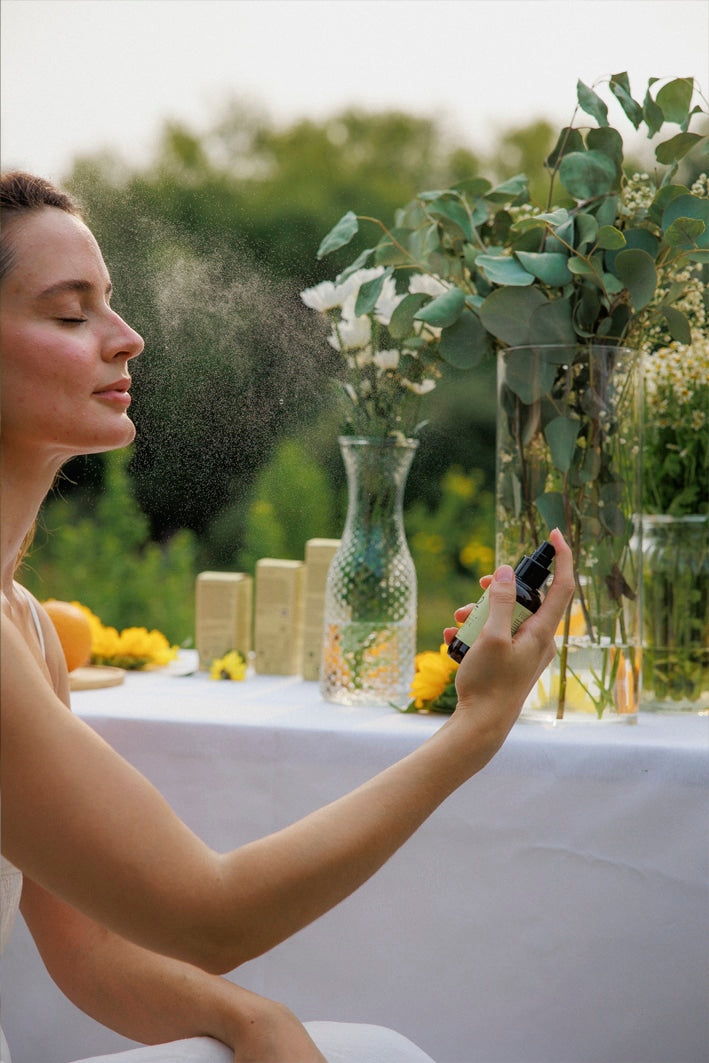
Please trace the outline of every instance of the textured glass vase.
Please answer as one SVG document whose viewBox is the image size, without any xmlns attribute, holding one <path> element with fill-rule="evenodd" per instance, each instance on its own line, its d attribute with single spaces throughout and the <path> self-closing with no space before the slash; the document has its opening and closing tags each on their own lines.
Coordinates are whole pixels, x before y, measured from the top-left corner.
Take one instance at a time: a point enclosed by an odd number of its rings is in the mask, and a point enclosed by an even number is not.
<svg viewBox="0 0 709 1063">
<path fill-rule="evenodd" d="M 341 542 L 329 568 L 326 592 L 321 680 L 321 691 L 325 700 L 342 704 L 407 704 L 414 670 L 417 609 L 417 585 L 414 565 L 406 540 L 403 522 L 403 499 L 408 472 L 418 443 L 412 439 L 340 437 L 340 446 L 348 481 L 348 510 Z"/>
<path fill-rule="evenodd" d="M 498 358 L 498 427 L 496 520 L 496 561 L 515 564 L 523 554 L 529 554 L 558 525 L 573 549 L 577 593 L 557 634 L 557 656 L 532 692 L 523 711 L 523 718 L 547 721 L 636 721 L 640 688 L 640 539 L 633 534 L 635 517 L 640 512 L 642 387 L 637 352 L 615 346 L 591 344 L 584 346 L 533 346 L 502 351 Z"/>
<path fill-rule="evenodd" d="M 684 711 L 697 712 L 709 709 L 709 514 L 676 517 L 665 515 L 645 515 L 642 520 L 643 562 L 643 680 L 642 708 L 657 711 Z"/>
</svg>

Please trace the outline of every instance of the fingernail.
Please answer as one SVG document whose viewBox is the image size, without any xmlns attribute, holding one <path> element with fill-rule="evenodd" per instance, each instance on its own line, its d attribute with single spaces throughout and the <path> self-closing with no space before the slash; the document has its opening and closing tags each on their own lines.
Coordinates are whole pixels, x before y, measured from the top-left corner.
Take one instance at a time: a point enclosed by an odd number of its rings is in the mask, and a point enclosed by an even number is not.
<svg viewBox="0 0 709 1063">
<path fill-rule="evenodd" d="M 507 565 L 503 565 L 495 572 L 495 581 L 501 583 L 507 583 L 514 582 L 515 576 L 513 569 Z"/>
</svg>

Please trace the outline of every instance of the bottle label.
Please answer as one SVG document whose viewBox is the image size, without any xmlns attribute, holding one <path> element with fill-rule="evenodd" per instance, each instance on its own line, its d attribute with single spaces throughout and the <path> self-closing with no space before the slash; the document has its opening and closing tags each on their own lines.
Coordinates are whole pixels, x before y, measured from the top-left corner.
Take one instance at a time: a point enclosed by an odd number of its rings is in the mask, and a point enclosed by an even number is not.
<svg viewBox="0 0 709 1063">
<path fill-rule="evenodd" d="M 476 604 L 466 620 L 458 631 L 456 637 L 468 647 L 472 646 L 478 637 L 489 614 L 488 592 L 486 591 Z M 532 613 L 519 603 L 515 602 L 510 632 L 514 635 L 521 625 Z"/>
</svg>

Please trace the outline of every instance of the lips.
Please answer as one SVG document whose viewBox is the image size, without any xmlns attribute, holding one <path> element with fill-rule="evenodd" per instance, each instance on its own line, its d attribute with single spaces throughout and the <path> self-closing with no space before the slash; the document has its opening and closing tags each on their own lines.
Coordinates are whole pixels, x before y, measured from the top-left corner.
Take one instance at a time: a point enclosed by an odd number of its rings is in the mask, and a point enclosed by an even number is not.
<svg viewBox="0 0 709 1063">
<path fill-rule="evenodd" d="M 122 378 L 102 388 L 98 389 L 94 392 L 95 396 L 106 400 L 118 402 L 124 405 L 129 405 L 131 401 L 131 397 L 128 391 L 131 383 L 131 378 Z"/>
</svg>

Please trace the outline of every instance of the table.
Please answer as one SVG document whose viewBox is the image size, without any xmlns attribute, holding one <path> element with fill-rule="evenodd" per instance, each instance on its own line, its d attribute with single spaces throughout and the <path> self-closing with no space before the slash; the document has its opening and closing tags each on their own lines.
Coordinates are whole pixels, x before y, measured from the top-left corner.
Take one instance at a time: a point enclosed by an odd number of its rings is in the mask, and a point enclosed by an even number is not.
<svg viewBox="0 0 709 1063">
<path fill-rule="evenodd" d="M 647 715 L 635 726 L 518 723 L 495 760 L 444 804 L 377 876 L 335 910 L 232 976 L 244 986 L 286 1002 L 301 1018 L 382 1023 L 397 1028 L 425 1048 L 439 1063 L 705 1063 L 709 1055 L 709 718 Z M 157 785 L 183 819 L 211 845 L 222 850 L 272 831 L 343 793 L 419 745 L 441 725 L 444 717 L 402 715 L 388 708 L 339 707 L 321 702 L 316 685 L 293 677 L 253 677 L 242 683 L 212 682 L 205 675 L 175 676 L 167 672 L 129 675 L 123 687 L 74 694 L 74 710 Z M 85 1017 L 64 999 L 45 974 L 25 926 L 19 921 L 3 965 L 3 1023 L 16 1063 L 58 1063 L 131 1045 Z"/>
</svg>

